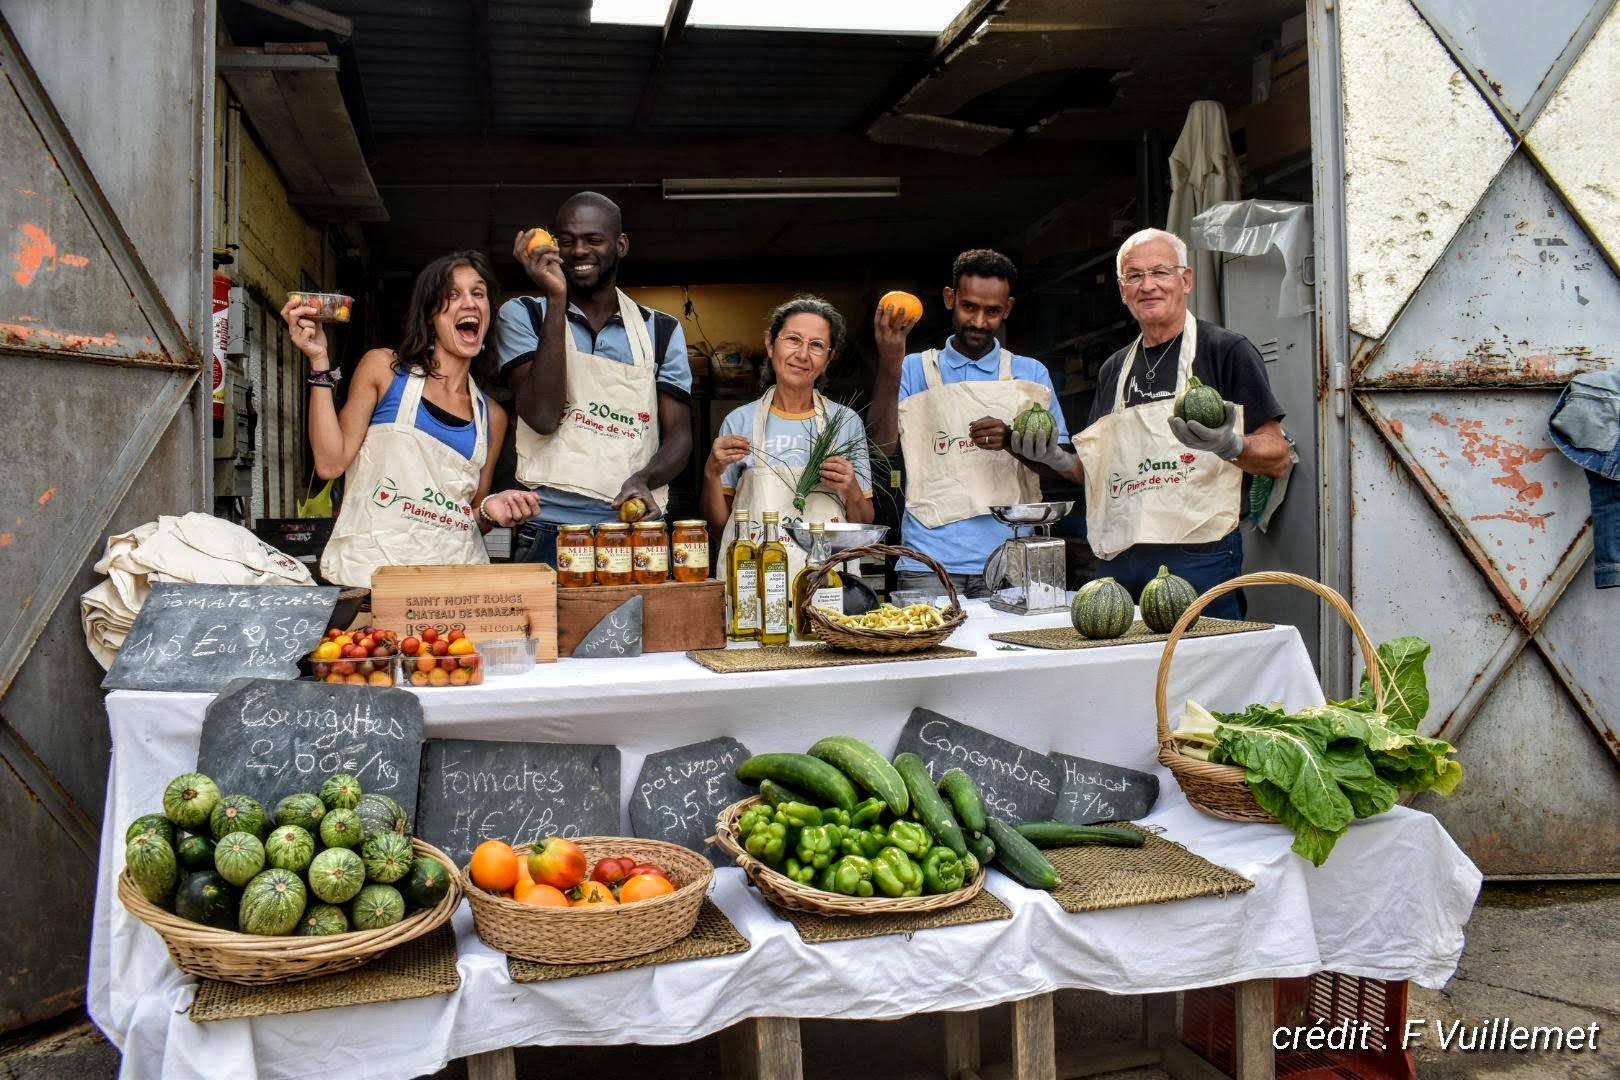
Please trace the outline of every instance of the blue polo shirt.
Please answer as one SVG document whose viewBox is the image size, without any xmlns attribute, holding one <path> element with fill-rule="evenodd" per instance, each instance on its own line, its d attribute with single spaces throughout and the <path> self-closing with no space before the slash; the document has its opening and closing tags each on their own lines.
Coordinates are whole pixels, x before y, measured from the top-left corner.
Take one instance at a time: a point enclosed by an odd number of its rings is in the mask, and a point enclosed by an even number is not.
<svg viewBox="0 0 1620 1080">
<path fill-rule="evenodd" d="M 985 562 L 996 547 L 1013 535 L 1012 528 L 985 514 L 930 529 L 907 511 L 902 524 L 903 544 L 927 553 L 953 574 L 981 575 Z M 976 361 L 956 351 L 951 337 L 940 352 L 940 374 L 942 385 L 965 381 L 991 381 L 1000 378 L 1000 348 L 993 348 Z M 1070 441 L 1062 412 L 1056 405 L 1056 394 L 1046 367 L 1037 359 L 1014 354 L 1011 363 L 1011 377 L 1043 385 L 1052 396 L 1048 405 L 1056 418 L 1060 443 Z M 899 400 L 927 390 L 921 353 L 907 354 L 903 363 L 899 388 Z M 898 570 L 927 572 L 928 568 L 915 560 L 900 559 Z"/>
<path fill-rule="evenodd" d="M 637 304 L 639 314 L 645 319 L 648 337 L 652 343 L 656 360 L 655 380 L 657 392 L 690 403 L 692 380 L 688 351 L 682 327 L 676 317 Z M 534 359 L 539 345 L 539 330 L 546 313 L 545 297 L 515 297 L 502 304 L 497 319 L 497 353 L 503 375 L 508 375 L 511 368 Z M 627 331 L 620 313 L 614 312 L 600 331 L 595 333 L 583 312 L 571 302 L 567 312 L 568 324 L 578 350 L 627 364 L 635 363 Z M 537 491 L 542 506 L 536 520 L 555 524 L 594 523 L 617 519 L 611 503 L 542 485 Z"/>
</svg>

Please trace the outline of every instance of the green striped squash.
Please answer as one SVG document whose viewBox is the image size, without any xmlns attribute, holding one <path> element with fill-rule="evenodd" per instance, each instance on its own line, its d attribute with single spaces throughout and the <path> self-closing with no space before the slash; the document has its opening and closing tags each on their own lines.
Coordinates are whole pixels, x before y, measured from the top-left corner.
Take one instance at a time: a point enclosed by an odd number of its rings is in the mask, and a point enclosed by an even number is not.
<svg viewBox="0 0 1620 1080">
<path fill-rule="evenodd" d="M 149 902 L 161 906 L 167 906 L 174 892 L 178 879 L 178 867 L 174 850 L 162 836 L 155 832 L 142 832 L 130 839 L 126 846 L 126 862 L 132 878 L 141 893 Z"/>
<path fill-rule="evenodd" d="M 1057 425 L 1054 415 L 1040 404 L 1032 402 L 1025 410 L 1016 416 L 1011 426 L 1013 431 L 1022 436 L 1039 434 L 1050 437 L 1055 434 Z"/>
<path fill-rule="evenodd" d="M 263 845 L 255 835 L 245 832 L 234 832 L 228 834 L 217 843 L 214 852 L 215 869 L 232 885 L 242 887 L 265 869 L 266 852 Z"/>
<path fill-rule="evenodd" d="M 326 807 L 318 795 L 310 793 L 298 793 L 284 797 L 276 806 L 274 815 L 276 823 L 281 826 L 295 825 L 308 831 L 313 834 L 318 830 L 319 824 L 326 812 Z"/>
<path fill-rule="evenodd" d="M 239 923 L 243 933 L 278 936 L 291 934 L 298 926 L 304 911 L 307 897 L 303 881 L 291 871 L 271 868 L 263 871 L 251 880 L 243 892 L 239 910 Z"/>
<path fill-rule="evenodd" d="M 301 919 L 296 934 L 303 936 L 324 936 L 348 932 L 349 928 L 348 918 L 342 908 L 331 904 L 319 903 L 308 906 Z"/>
<path fill-rule="evenodd" d="M 183 869 L 190 872 L 211 871 L 215 869 L 214 855 L 216 844 L 209 837 L 194 833 L 183 838 L 176 848 L 176 855 Z"/>
<path fill-rule="evenodd" d="M 311 890 L 322 901 L 332 904 L 341 904 L 355 897 L 363 888 L 365 877 L 364 863 L 357 853 L 347 848 L 332 847 L 317 854 L 309 866 L 308 877 Z"/>
<path fill-rule="evenodd" d="M 305 829 L 295 825 L 286 825 L 274 830 L 265 844 L 266 859 L 269 866 L 302 874 L 309 866 L 315 854 L 315 838 Z"/>
<path fill-rule="evenodd" d="M 188 772 L 174 778 L 167 786 L 162 801 L 165 815 L 176 825 L 188 831 L 198 831 L 210 821 L 210 816 L 220 798 L 220 791 L 212 779 L 198 772 Z"/>
<path fill-rule="evenodd" d="M 1125 634 L 1133 624 L 1134 606 L 1128 592 L 1114 579 L 1109 577 L 1092 580 L 1079 590 L 1071 606 L 1071 618 L 1075 630 L 1085 638 L 1096 640 L 1116 638 Z"/>
<path fill-rule="evenodd" d="M 140 833 L 155 832 L 173 847 L 176 842 L 176 831 L 174 825 L 164 814 L 149 814 L 138 818 L 127 828 L 125 836 L 126 843 Z"/>
<path fill-rule="evenodd" d="M 1187 421 L 1193 421 L 1208 427 L 1219 427 L 1225 423 L 1225 403 L 1218 389 L 1201 382 L 1197 376 L 1190 376 L 1187 389 L 1173 406 L 1173 415 Z"/>
<path fill-rule="evenodd" d="M 1167 566 L 1161 566 L 1156 576 L 1143 586 L 1138 604 L 1144 624 L 1155 633 L 1168 633 L 1197 596 L 1197 592 L 1190 582 L 1171 573 Z M 1198 622 L 1195 617 L 1189 628 Z"/>
<path fill-rule="evenodd" d="M 354 809 L 358 804 L 362 796 L 360 784 L 355 776 L 345 773 L 336 773 L 327 778 L 318 795 L 328 810 L 341 809 Z"/>
<path fill-rule="evenodd" d="M 367 880 L 380 883 L 393 883 L 406 876 L 412 867 L 413 853 L 411 841 L 396 832 L 384 831 L 371 834 L 363 843 L 361 853 Z"/>
<path fill-rule="evenodd" d="M 411 903 L 420 908 L 433 908 L 443 900 L 449 889 L 448 872 L 443 863 L 433 857 L 421 856 L 414 860 L 408 877 L 401 882 L 399 887 Z"/>
<path fill-rule="evenodd" d="M 360 819 L 353 809 L 330 809 L 322 819 L 319 828 L 320 840 L 329 848 L 339 848 L 358 849 L 363 838 L 363 829 Z"/>
<path fill-rule="evenodd" d="M 233 794 L 223 798 L 216 804 L 210 817 L 210 825 L 213 837 L 217 841 L 232 833 L 240 831 L 252 833 L 255 837 L 261 839 L 267 834 L 269 821 L 261 804 L 250 796 L 243 794 Z"/>
<path fill-rule="evenodd" d="M 239 900 L 236 891 L 216 872 L 208 870 L 189 874 L 179 887 L 175 899 L 175 913 L 187 920 L 219 929 L 237 930 Z"/>
<path fill-rule="evenodd" d="M 387 884 L 371 884 L 364 887 L 351 903 L 351 921 L 355 930 L 372 930 L 385 928 L 401 921 L 404 916 L 405 901 L 397 888 Z"/>
<path fill-rule="evenodd" d="M 406 838 L 410 836 L 409 820 L 402 806 L 388 795 L 368 792 L 363 795 L 354 810 L 361 819 L 363 837 L 368 838 L 379 832 L 391 832 Z"/>
</svg>

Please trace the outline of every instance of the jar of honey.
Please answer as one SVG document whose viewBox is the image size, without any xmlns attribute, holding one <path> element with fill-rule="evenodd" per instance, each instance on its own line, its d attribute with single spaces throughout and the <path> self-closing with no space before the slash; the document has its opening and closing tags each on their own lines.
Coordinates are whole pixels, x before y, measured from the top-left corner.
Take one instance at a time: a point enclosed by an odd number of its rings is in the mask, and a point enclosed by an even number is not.
<svg viewBox="0 0 1620 1080">
<path fill-rule="evenodd" d="M 560 527 L 557 544 L 557 574 L 559 587 L 580 587 L 592 585 L 595 579 L 595 544 L 589 524 L 565 524 Z"/>
<path fill-rule="evenodd" d="M 595 548 L 596 582 L 600 585 L 610 586 L 627 585 L 633 583 L 633 546 L 628 523 L 607 522 L 598 525 Z"/>
<path fill-rule="evenodd" d="M 678 582 L 699 582 L 709 579 L 709 536 L 706 522 L 698 519 L 676 520 L 672 528 L 673 577 Z"/>
<path fill-rule="evenodd" d="M 668 538 L 664 522 L 658 520 L 636 522 L 633 529 L 633 549 L 634 579 L 637 584 L 656 584 L 666 582 L 669 576 L 669 557 Z"/>
</svg>

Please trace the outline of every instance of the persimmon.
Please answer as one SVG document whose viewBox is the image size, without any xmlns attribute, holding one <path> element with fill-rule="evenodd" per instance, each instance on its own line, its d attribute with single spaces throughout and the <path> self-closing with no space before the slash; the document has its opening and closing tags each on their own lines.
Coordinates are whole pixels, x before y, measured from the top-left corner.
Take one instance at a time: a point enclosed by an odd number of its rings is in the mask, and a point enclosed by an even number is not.
<svg viewBox="0 0 1620 1080">
<path fill-rule="evenodd" d="M 900 311 L 909 323 L 914 323 L 921 319 L 923 312 L 923 305 L 921 299 L 908 292 L 896 290 L 885 294 L 879 299 L 878 306 L 879 311 L 891 307 Z"/>
<path fill-rule="evenodd" d="M 672 893 L 676 890 L 674 886 L 665 876 L 645 873 L 632 876 L 620 886 L 619 899 L 621 903 L 630 903 Z"/>
<path fill-rule="evenodd" d="M 567 894 L 570 899 L 570 906 L 588 906 L 598 904 L 610 906 L 617 905 L 618 901 L 608 886 L 598 881 L 586 880 L 573 887 Z"/>
<path fill-rule="evenodd" d="M 518 858 L 511 846 L 500 840 L 489 840 L 480 844 L 473 854 L 470 865 L 470 874 L 474 883 L 486 891 L 495 892 L 511 891 L 519 881 Z"/>
</svg>

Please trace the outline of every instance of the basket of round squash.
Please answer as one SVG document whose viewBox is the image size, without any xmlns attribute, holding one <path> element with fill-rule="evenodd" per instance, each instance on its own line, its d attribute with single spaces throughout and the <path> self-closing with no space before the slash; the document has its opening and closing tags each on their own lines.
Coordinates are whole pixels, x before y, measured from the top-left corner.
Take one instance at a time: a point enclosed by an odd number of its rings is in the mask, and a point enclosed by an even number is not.
<svg viewBox="0 0 1620 1080">
<path fill-rule="evenodd" d="M 651 839 L 609 837 L 549 838 L 534 845 L 511 846 L 496 839 L 481 844 L 461 873 L 463 887 L 472 909 L 476 932 L 483 942 L 513 957 L 542 963 L 577 964 L 627 959 L 667 947 L 691 934 L 715 871 L 706 857 L 679 845 Z"/>
<path fill-rule="evenodd" d="M 300 980 L 355 968 L 446 923 L 462 898 L 453 862 L 434 846 L 410 836 L 405 810 L 385 794 L 362 792 L 355 777 L 336 773 L 319 791 L 286 796 L 269 812 L 249 794 L 221 795 L 211 778 L 193 771 L 175 778 L 164 793 L 164 813 L 141 816 L 127 828 L 125 867 L 117 879 L 116 892 L 124 908 L 160 935 L 177 967 L 188 974 L 244 985 L 266 985 Z"/>
</svg>

